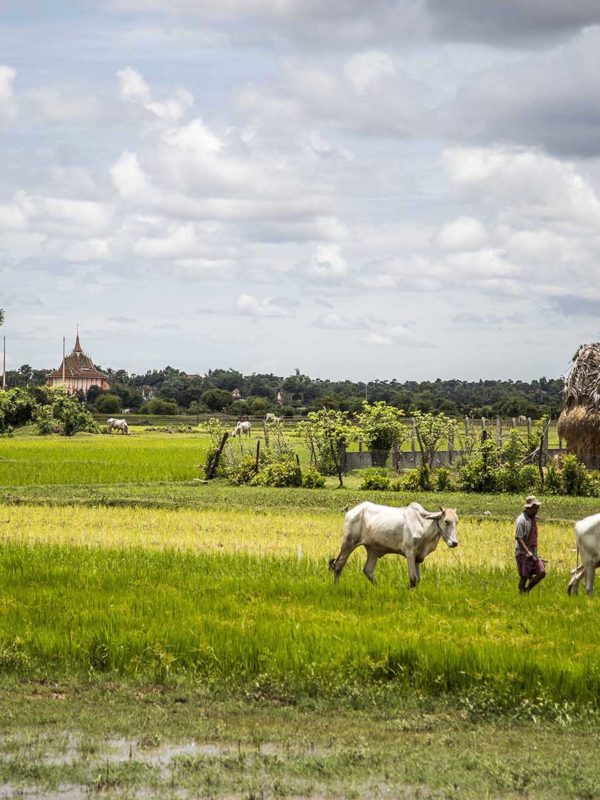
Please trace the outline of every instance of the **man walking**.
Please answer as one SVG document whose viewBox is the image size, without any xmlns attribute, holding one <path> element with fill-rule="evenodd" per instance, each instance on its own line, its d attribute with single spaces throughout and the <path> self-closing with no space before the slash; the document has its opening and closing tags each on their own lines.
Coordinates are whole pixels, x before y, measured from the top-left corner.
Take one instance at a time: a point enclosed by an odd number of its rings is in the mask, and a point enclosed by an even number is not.
<svg viewBox="0 0 600 800">
<path fill-rule="evenodd" d="M 519 577 L 519 592 L 524 593 L 528 592 L 545 577 L 545 569 L 544 562 L 538 557 L 538 534 L 536 517 L 541 506 L 540 501 L 532 495 L 526 498 L 523 511 L 516 520 L 516 529 L 515 533 L 516 545 L 515 552 Z"/>
</svg>

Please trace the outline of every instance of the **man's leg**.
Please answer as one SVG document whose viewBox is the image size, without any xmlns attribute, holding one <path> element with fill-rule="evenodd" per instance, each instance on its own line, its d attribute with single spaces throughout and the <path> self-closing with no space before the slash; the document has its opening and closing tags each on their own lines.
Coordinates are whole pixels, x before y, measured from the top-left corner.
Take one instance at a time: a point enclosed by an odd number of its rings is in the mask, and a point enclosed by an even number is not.
<svg viewBox="0 0 600 800">
<path fill-rule="evenodd" d="M 536 573 L 530 578 L 529 583 L 525 590 L 527 592 L 531 591 L 534 587 L 546 577 L 545 571 L 541 571 Z"/>
</svg>

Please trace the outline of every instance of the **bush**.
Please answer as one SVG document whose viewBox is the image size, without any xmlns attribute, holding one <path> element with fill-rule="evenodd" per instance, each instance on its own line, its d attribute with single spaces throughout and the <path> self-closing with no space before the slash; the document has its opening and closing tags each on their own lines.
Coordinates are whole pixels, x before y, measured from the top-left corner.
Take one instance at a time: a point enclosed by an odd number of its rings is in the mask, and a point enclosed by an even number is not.
<svg viewBox="0 0 600 800">
<path fill-rule="evenodd" d="M 306 488 L 322 488 L 325 484 L 325 477 L 313 467 L 309 467 L 302 475 L 302 486 Z"/>
<path fill-rule="evenodd" d="M 452 479 L 452 475 L 449 469 L 445 467 L 440 467 L 434 474 L 434 482 L 435 490 L 441 492 L 447 492 L 454 491 L 454 484 Z"/>
<path fill-rule="evenodd" d="M 363 471 L 361 475 L 362 480 L 359 489 L 364 490 L 384 491 L 390 489 L 390 479 L 385 470 L 376 468 L 372 468 Z"/>
<path fill-rule="evenodd" d="M 99 413 L 104 413 L 108 414 L 121 413 L 122 409 L 122 403 L 120 397 L 112 394 L 101 394 L 97 400 L 96 407 Z"/>
<path fill-rule="evenodd" d="M 589 496 L 593 494 L 593 485 L 590 474 L 584 465 L 573 455 L 564 456 L 561 473 L 561 481 L 564 493 L 568 495 L 579 496 Z"/>
<path fill-rule="evenodd" d="M 556 457 L 551 460 L 546 469 L 545 478 L 545 483 L 544 488 L 547 493 L 558 495 L 563 493 L 562 479 L 560 461 L 560 460 Z"/>
<path fill-rule="evenodd" d="M 496 445 L 489 437 L 486 441 L 482 442 L 478 449 L 474 451 L 471 457 L 459 472 L 459 483 L 462 490 L 468 492 L 475 492 L 492 493 L 498 490 L 499 477 L 498 472 L 499 453 Z"/>
<path fill-rule="evenodd" d="M 178 414 L 178 407 L 175 402 L 164 400 L 160 398 L 154 398 L 143 404 L 140 410 L 141 414 L 164 415 L 174 415 Z"/>
<path fill-rule="evenodd" d="M 406 474 L 399 482 L 399 490 L 414 491 L 433 491 L 433 485 L 431 471 L 428 464 L 421 464 L 420 466 Z"/>
<path fill-rule="evenodd" d="M 265 465 L 256 476 L 253 483 L 260 485 L 276 487 L 298 487 L 302 485 L 302 472 L 295 458 L 291 459 L 285 459 L 272 462 Z"/>
<path fill-rule="evenodd" d="M 537 491 L 540 489 L 540 477 L 538 468 L 534 465 L 530 464 L 531 465 L 526 465 L 521 468 L 519 473 L 520 483 L 520 491 L 525 494 Z"/>
<path fill-rule="evenodd" d="M 231 483 L 235 485 L 246 485 L 252 483 L 257 476 L 256 469 L 256 458 L 252 454 L 244 457 L 237 463 L 229 467 L 226 471 L 227 476 Z M 210 463 L 210 459 L 207 456 L 206 469 Z M 214 454 L 215 448 L 210 453 L 210 458 Z"/>
</svg>

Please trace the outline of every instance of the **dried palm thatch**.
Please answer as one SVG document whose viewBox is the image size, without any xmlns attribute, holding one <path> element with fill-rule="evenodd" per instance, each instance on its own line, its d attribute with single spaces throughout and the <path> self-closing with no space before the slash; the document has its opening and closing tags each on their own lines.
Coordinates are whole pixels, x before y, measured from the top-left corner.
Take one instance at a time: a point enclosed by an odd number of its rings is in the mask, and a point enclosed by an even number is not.
<svg viewBox="0 0 600 800">
<path fill-rule="evenodd" d="M 569 450 L 580 456 L 587 456 L 600 453 L 600 342 L 581 346 L 573 357 L 571 369 L 565 380 L 565 386 L 563 390 L 564 408 L 559 418 L 557 428 L 559 436 L 565 439 Z"/>
</svg>

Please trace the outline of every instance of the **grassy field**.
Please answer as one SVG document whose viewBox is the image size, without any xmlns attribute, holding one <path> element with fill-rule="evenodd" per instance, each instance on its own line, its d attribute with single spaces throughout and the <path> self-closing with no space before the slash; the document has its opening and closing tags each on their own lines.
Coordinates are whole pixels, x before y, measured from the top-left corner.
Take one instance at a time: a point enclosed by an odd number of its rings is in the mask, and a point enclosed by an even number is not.
<svg viewBox="0 0 600 800">
<path fill-rule="evenodd" d="M 518 596 L 513 556 L 513 521 L 522 497 L 359 492 L 352 477 L 349 489 L 288 490 L 195 483 L 185 472 L 201 461 L 202 436 L 140 433 L 135 437 L 16 438 L 0 440 L 0 781 L 4 796 L 86 796 L 92 791 L 111 797 L 392 797 L 421 798 L 541 797 L 594 798 L 600 775 L 597 763 L 600 632 L 595 599 L 567 597 L 565 587 L 574 562 L 572 520 L 598 510 L 597 499 L 544 498 L 540 551 L 548 560 L 549 577 L 531 596 Z M 441 504 L 459 508 L 459 550 L 450 552 L 443 544 L 425 563 L 419 588 L 409 592 L 405 560 L 391 556 L 379 562 L 376 588 L 362 576 L 363 552 L 354 554 L 337 586 L 326 566 L 340 545 L 343 506 L 365 499 L 400 505 L 415 498 L 431 509 Z"/>
</svg>

